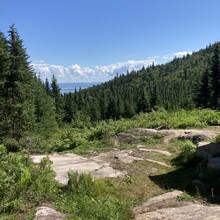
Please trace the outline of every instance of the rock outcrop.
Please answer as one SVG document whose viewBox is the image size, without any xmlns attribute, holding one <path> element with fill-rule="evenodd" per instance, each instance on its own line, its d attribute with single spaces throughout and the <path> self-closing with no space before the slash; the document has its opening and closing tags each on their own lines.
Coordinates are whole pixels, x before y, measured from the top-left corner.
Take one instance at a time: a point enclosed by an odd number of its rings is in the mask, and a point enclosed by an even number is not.
<svg viewBox="0 0 220 220">
<path fill-rule="evenodd" d="M 210 170 L 220 171 L 220 157 L 213 157 L 214 158 L 210 158 L 208 161 L 207 168 Z"/>
<path fill-rule="evenodd" d="M 181 195 L 183 194 L 183 192 L 178 190 L 174 190 L 176 191 L 169 192 L 155 197 L 150 199 L 146 202 L 144 203 L 140 206 L 134 208 L 133 211 L 136 216 L 142 215 L 143 213 L 147 213 L 147 212 L 159 209 L 162 207 L 170 206 L 171 202 L 172 201 L 176 202 L 176 198 Z"/>
<path fill-rule="evenodd" d="M 216 132 L 214 131 L 203 131 L 194 129 L 188 130 L 182 130 L 166 129 L 168 130 L 161 129 L 163 130 L 157 129 L 136 128 L 135 129 L 127 130 L 129 131 L 119 133 L 115 138 L 118 142 L 123 143 L 135 143 L 139 141 L 144 140 L 151 137 L 162 137 L 164 140 L 164 142 L 168 142 L 171 140 L 176 138 L 179 139 L 191 140 L 192 142 L 196 144 L 199 142 L 212 138 L 216 136 Z"/>
<path fill-rule="evenodd" d="M 39 206 L 36 211 L 34 220 L 60 220 L 64 219 L 65 215 L 48 206 Z"/>
<path fill-rule="evenodd" d="M 181 207 L 167 208 L 161 209 L 154 211 L 142 214 L 137 215 L 134 220 L 162 220 L 160 219 L 169 220 L 218 220 L 220 219 L 220 214 L 219 216 L 220 211 L 220 207 L 218 206 L 207 206 L 199 204 L 189 204 L 189 205 Z"/>
<path fill-rule="evenodd" d="M 82 173 L 89 173 L 94 176 L 99 178 L 110 177 L 123 177 L 127 174 L 125 173 L 127 172 L 118 170 L 112 168 L 109 162 L 104 161 L 98 158 L 88 158 L 84 157 L 71 153 L 67 154 L 54 154 L 48 155 L 49 159 L 53 162 L 52 167 L 52 168 L 56 174 L 56 178 L 55 178 L 59 183 L 66 184 L 68 183 L 68 172 L 71 171 Z M 33 162 L 38 163 L 47 155 L 32 155 L 31 157 L 33 161 Z"/>
<path fill-rule="evenodd" d="M 169 192 L 159 196 L 150 199 L 142 205 L 133 209 L 134 214 L 135 216 L 134 220 L 158 220 L 162 219 L 167 220 L 208 220 L 206 219 L 213 220 L 219 220 L 220 206 L 206 206 L 202 204 L 196 204 L 191 201 L 186 202 L 182 201 L 179 201 L 176 199 L 184 193 L 180 191 L 172 191 L 174 192 Z"/>
<path fill-rule="evenodd" d="M 207 159 L 218 156 L 220 155 L 220 145 L 219 143 L 207 142 L 200 142 L 198 145 L 196 153 L 197 156 L 203 159 Z"/>
</svg>

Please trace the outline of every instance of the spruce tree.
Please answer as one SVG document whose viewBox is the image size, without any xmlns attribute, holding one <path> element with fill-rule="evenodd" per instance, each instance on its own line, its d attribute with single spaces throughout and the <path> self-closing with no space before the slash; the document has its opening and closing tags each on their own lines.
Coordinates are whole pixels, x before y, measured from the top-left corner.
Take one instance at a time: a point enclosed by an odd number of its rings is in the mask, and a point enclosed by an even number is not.
<svg viewBox="0 0 220 220">
<path fill-rule="evenodd" d="M 33 92 L 32 90 L 33 86 L 33 72 L 28 61 L 28 56 L 18 33 L 13 24 L 9 31 L 9 39 L 8 43 L 9 49 L 9 60 L 10 62 L 8 74 L 6 74 L 6 80 L 4 85 L 5 97 L 5 109 L 7 112 L 7 124 L 6 128 L 9 137 L 19 139 L 25 131 L 31 131 L 35 124 L 35 116 L 34 114 L 35 110 Z"/>
<path fill-rule="evenodd" d="M 51 95 L 50 85 L 49 82 L 48 78 L 46 78 L 45 83 L 45 87 L 46 93 L 47 95 Z"/>
<path fill-rule="evenodd" d="M 210 81 L 211 99 L 211 107 L 215 109 L 219 109 L 220 107 L 220 59 L 219 54 L 220 52 L 219 45 L 217 44 L 214 50 L 214 54 L 212 59 L 210 75 Z"/>
<path fill-rule="evenodd" d="M 48 96 L 43 86 L 43 84 L 41 80 L 36 78 L 35 85 L 35 106 L 36 124 L 35 128 L 36 126 L 35 132 L 45 137 L 49 137 L 56 130 L 58 126 L 57 127 L 55 108 L 52 98 Z"/>
<path fill-rule="evenodd" d="M 0 136 L 1 138 L 4 137 L 7 132 L 6 125 L 7 127 L 7 110 L 6 106 L 5 87 L 6 79 L 7 75 L 9 72 L 10 61 L 9 58 L 9 51 L 6 37 L 4 35 L 1 31 L 0 34 Z"/>
<path fill-rule="evenodd" d="M 63 100 L 61 94 L 60 89 L 58 85 L 56 77 L 53 75 L 51 83 L 51 91 L 50 91 L 52 98 L 53 98 L 55 103 L 56 117 L 58 124 L 61 125 L 64 117 L 63 104 Z"/>
</svg>

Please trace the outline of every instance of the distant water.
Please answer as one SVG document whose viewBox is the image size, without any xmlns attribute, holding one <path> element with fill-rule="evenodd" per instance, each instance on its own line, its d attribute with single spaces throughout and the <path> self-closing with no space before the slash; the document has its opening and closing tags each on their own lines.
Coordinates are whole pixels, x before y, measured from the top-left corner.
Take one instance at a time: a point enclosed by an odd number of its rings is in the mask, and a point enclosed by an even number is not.
<svg viewBox="0 0 220 220">
<path fill-rule="evenodd" d="M 94 86 L 92 85 L 97 85 L 101 83 L 99 82 L 83 82 L 81 83 L 59 83 L 59 87 L 61 88 L 61 92 L 62 94 L 72 92 L 76 91 L 75 90 L 76 88 L 77 92 L 80 88 L 83 89 L 90 87 Z"/>
</svg>

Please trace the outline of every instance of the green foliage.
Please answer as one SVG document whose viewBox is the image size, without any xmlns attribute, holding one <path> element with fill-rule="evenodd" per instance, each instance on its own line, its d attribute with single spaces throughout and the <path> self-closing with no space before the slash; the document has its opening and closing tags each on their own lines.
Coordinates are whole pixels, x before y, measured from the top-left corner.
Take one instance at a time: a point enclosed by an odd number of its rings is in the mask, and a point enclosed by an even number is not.
<svg viewBox="0 0 220 220">
<path fill-rule="evenodd" d="M 181 147 L 181 151 L 179 155 L 173 159 L 172 158 L 171 164 L 177 167 L 185 166 L 189 164 L 193 161 L 194 158 L 195 160 L 196 146 L 190 141 L 188 140 L 184 142 Z"/>
<path fill-rule="evenodd" d="M 54 104 L 50 97 L 47 94 L 42 82 L 36 76 L 30 64 L 28 55 L 21 39 L 14 25 L 12 25 L 9 30 L 8 40 L 0 31 L 0 133 L 1 141 L 4 139 L 11 139 L 11 140 L 4 144 L 8 147 L 10 146 L 18 149 L 13 139 L 19 140 L 26 136 L 30 136 L 34 133 L 39 133 L 44 137 L 48 137 L 55 131 L 57 127 Z"/>
<path fill-rule="evenodd" d="M 0 145 L 0 214 L 7 213 L 18 211 L 21 211 L 53 197 L 57 190 L 57 185 L 54 179 L 55 175 L 50 168 L 51 163 L 47 159 L 43 160 L 39 166 L 34 166 L 26 155 L 22 153 L 7 153 L 6 148 L 2 145 Z"/>
<path fill-rule="evenodd" d="M 220 134 L 218 134 L 215 138 L 215 142 L 220 143 Z"/>
<path fill-rule="evenodd" d="M 47 142 L 48 144 L 47 149 L 51 151 L 62 151 L 73 150 L 74 148 L 82 146 L 87 144 L 88 142 L 86 138 L 87 136 L 86 131 L 81 129 L 71 128 L 63 128 L 65 129 L 60 129 L 60 131 L 54 134 Z"/>
<path fill-rule="evenodd" d="M 186 193 L 185 193 L 181 194 L 181 195 L 177 197 L 177 201 L 188 201 L 193 199 L 194 198 L 190 195 Z"/>
<path fill-rule="evenodd" d="M 110 189 L 103 180 L 94 179 L 88 174 L 69 173 L 69 180 L 67 188 L 65 193 L 61 195 L 57 201 L 55 202 L 55 206 L 61 210 L 61 211 L 66 212 L 73 215 L 75 219 L 94 219 L 119 220 L 132 219 L 132 214 L 130 208 L 131 203 L 121 201 L 109 195 L 109 191 Z"/>
<path fill-rule="evenodd" d="M 11 152 L 15 152 L 19 151 L 20 147 L 19 143 L 16 139 L 12 138 L 7 138 L 3 140 L 3 143 L 7 150 L 7 151 Z"/>
<path fill-rule="evenodd" d="M 164 65 L 151 66 L 137 71 L 133 71 L 124 75 L 118 76 L 108 82 L 83 90 L 74 93 L 64 94 L 65 112 L 68 122 L 74 120 L 77 112 L 81 111 L 91 117 L 93 121 L 111 119 L 130 118 L 142 112 L 150 112 L 158 107 L 171 111 L 175 111 L 179 109 L 183 109 L 190 110 L 196 107 L 218 109 L 218 103 L 220 99 L 219 81 L 220 77 L 219 42 L 199 51 L 181 58 L 177 58 L 170 62 Z M 188 124 L 183 121 L 179 127 L 186 127 Z M 192 125 L 195 123 L 192 121 Z"/>
<path fill-rule="evenodd" d="M 118 146 L 114 139 L 116 135 L 127 130 L 135 128 L 156 128 L 162 126 L 169 128 L 181 129 L 188 128 L 198 128 L 219 123 L 220 119 L 220 113 L 209 109 L 197 110 L 187 110 L 171 111 L 167 111 L 163 109 L 158 109 L 158 111 L 154 111 L 149 113 L 142 113 L 130 119 L 111 120 L 98 122 L 92 126 L 86 121 L 80 120 L 77 127 L 66 126 L 53 134 L 49 139 L 40 144 L 41 139 L 38 140 L 39 144 L 41 150 L 48 151 L 70 151 L 74 150 L 76 152 L 81 153 L 97 148 L 101 149 L 107 147 L 113 147 Z M 154 139 L 150 141 L 159 141 Z"/>
</svg>

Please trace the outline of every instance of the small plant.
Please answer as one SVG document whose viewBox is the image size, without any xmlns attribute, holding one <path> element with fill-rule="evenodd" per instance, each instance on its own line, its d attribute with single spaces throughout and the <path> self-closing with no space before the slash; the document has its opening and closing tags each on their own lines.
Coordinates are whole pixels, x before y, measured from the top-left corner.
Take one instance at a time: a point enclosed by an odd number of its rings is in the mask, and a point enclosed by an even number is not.
<svg viewBox="0 0 220 220">
<path fill-rule="evenodd" d="M 181 194 L 181 195 L 177 197 L 177 201 L 185 201 L 192 200 L 193 197 L 190 195 L 186 193 L 185 193 Z"/>
<path fill-rule="evenodd" d="M 216 144 L 217 143 L 220 143 L 220 134 L 218 134 L 215 139 Z"/>
<path fill-rule="evenodd" d="M 100 179 L 95 179 L 89 174 L 82 174 L 70 172 L 68 184 L 66 190 L 58 199 L 54 204 L 58 208 L 62 211 L 69 213 L 69 215 L 73 214 L 74 219 L 83 219 L 87 220 L 91 219 L 120 220 L 127 220 L 132 219 L 132 213 L 130 208 L 131 204 L 126 201 L 121 201 L 117 199 L 111 195 L 111 190 L 105 181 Z"/>
<path fill-rule="evenodd" d="M 16 139 L 12 138 L 7 138 L 3 140 L 3 143 L 6 148 L 8 152 L 18 152 L 20 149 L 20 145 Z"/>
<path fill-rule="evenodd" d="M 186 166 L 186 165 L 191 163 L 195 157 L 196 150 L 196 146 L 190 141 L 188 140 L 184 142 L 181 147 L 181 151 L 179 155 L 173 159 L 171 160 L 171 164 L 177 167 Z"/>
</svg>

